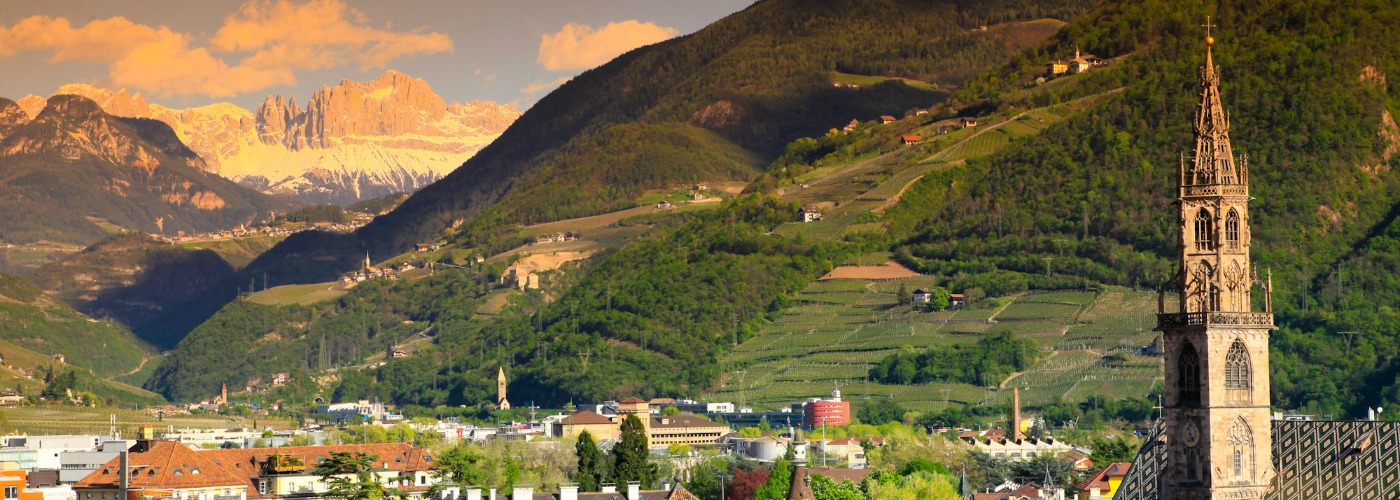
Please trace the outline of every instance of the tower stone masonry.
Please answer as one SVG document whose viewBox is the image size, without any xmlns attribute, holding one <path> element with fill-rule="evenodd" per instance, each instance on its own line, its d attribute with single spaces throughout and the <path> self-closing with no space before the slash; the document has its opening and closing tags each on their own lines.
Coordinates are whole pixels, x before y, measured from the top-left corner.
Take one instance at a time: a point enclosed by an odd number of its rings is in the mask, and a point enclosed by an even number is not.
<svg viewBox="0 0 1400 500">
<path fill-rule="evenodd" d="M 1221 104 L 1219 68 L 1212 64 L 1213 37 L 1206 36 L 1206 61 L 1201 71 L 1202 99 L 1195 119 L 1195 155 L 1182 157 L 1178 175 L 1178 197 L 1180 236 L 1179 272 L 1174 280 L 1179 293 L 1179 305 L 1169 312 L 1166 301 L 1159 300 L 1158 328 L 1163 334 L 1165 357 L 1165 435 L 1168 459 L 1160 482 L 1162 499 L 1264 499 L 1275 475 L 1272 457 L 1268 353 L 1268 340 L 1274 327 L 1270 301 L 1271 284 L 1259 278 L 1250 263 L 1249 196 L 1247 156 L 1236 159 L 1229 138 L 1229 119 Z M 1261 312 L 1253 312 L 1251 291 L 1258 284 L 1264 292 Z"/>
</svg>

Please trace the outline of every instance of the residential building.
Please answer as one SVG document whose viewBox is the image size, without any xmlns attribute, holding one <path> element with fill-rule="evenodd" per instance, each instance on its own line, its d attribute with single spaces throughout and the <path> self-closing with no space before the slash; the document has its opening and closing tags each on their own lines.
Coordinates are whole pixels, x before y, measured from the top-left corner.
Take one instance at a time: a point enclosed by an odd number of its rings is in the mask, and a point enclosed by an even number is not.
<svg viewBox="0 0 1400 500">
<path fill-rule="evenodd" d="M 1130 463 L 1113 463 L 1093 476 L 1075 486 L 1079 500 L 1112 500 L 1117 492 L 1130 466 Z"/>
<path fill-rule="evenodd" d="M 962 441 L 991 456 L 1014 461 L 1022 461 L 1045 455 L 1058 456 L 1073 449 L 1069 445 L 1051 438 L 1038 439 L 1033 437 L 1011 438 L 997 428 L 989 431 L 969 431 L 961 433 L 959 437 Z"/>
<path fill-rule="evenodd" d="M 902 135 L 901 140 L 902 140 L 902 144 L 908 146 L 917 144 L 922 141 L 922 137 L 918 135 Z"/>
<path fill-rule="evenodd" d="M 29 472 L 21 469 L 7 469 L 5 470 L 0 470 L 0 491 L 3 491 L 3 498 L 6 500 L 44 500 L 44 494 L 40 492 L 28 490 L 29 476 Z"/>
<path fill-rule="evenodd" d="M 916 304 L 927 304 L 931 303 L 934 294 L 929 290 L 920 288 L 920 289 L 915 289 L 911 296 L 911 301 Z"/>
<path fill-rule="evenodd" d="M 99 449 L 88 451 L 67 451 L 59 454 L 58 485 L 73 485 L 119 455 L 121 451 L 125 450 L 134 445 L 136 441 L 114 440 L 104 441 Z"/>
<path fill-rule="evenodd" d="M 837 464 L 844 463 L 849 469 L 864 469 L 868 464 L 864 443 L 868 442 L 875 446 L 885 446 L 885 438 L 875 437 L 847 437 L 827 440 L 821 438 L 813 443 L 815 449 L 811 458 L 814 463 L 823 464 Z"/>
<path fill-rule="evenodd" d="M 127 498 L 134 494 L 139 498 L 192 500 L 247 500 L 247 487 L 245 482 L 192 449 L 173 441 L 154 441 L 140 440 L 127 455 Z M 79 500 L 122 500 L 122 457 L 111 460 L 73 486 Z"/>
<path fill-rule="evenodd" d="M 279 498 L 314 495 L 326 492 L 329 487 L 311 471 L 319 463 L 331 457 L 333 453 L 361 453 L 374 456 L 372 471 L 377 480 L 386 486 L 418 497 L 436 482 L 430 471 L 433 465 L 433 457 L 425 450 L 406 443 L 384 443 L 378 444 L 314 446 L 203 450 L 196 453 L 240 479 L 247 492 L 247 498 Z"/>
</svg>

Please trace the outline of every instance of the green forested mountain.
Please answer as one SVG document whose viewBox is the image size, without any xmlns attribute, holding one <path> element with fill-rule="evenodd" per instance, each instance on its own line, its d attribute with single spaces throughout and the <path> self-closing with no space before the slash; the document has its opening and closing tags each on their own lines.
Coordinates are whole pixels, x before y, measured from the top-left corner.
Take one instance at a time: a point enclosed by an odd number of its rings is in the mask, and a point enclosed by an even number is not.
<svg viewBox="0 0 1400 500">
<path fill-rule="evenodd" d="M 214 250 L 172 246 L 144 234 L 126 233 L 111 236 L 57 262 L 44 265 L 30 273 L 28 277 L 35 285 L 90 317 L 116 321 L 142 334 L 154 328 L 147 323 L 233 276 L 234 266 Z M 157 336 L 145 336 L 147 341 L 162 347 L 173 347 L 174 341 Z M 230 245 L 248 244 L 254 252 L 267 249 L 255 240 L 226 243 Z"/>
<path fill-rule="evenodd" d="M 832 86 L 832 70 L 891 77 L 908 77 L 946 87 L 1004 60 L 1039 38 L 975 31 L 981 25 L 1075 15 L 1089 4 L 1088 0 L 1024 1 L 938 1 L 779 0 L 761 2 L 690 35 L 631 51 L 604 65 L 581 74 L 538 102 L 497 140 L 443 180 L 414 194 L 399 209 L 361 231 L 361 241 L 374 250 L 400 251 L 419 240 L 434 238 L 455 219 L 469 219 L 462 238 L 473 244 L 489 241 L 503 225 L 564 219 L 628 207 L 642 190 L 688 183 L 749 178 L 792 138 L 824 132 L 855 118 L 866 120 L 940 102 L 944 94 L 892 83 L 857 89 L 839 89 Z"/>
<path fill-rule="evenodd" d="M 700 126 L 688 117 L 723 98 L 755 107 L 762 85 L 784 65 L 747 52 L 709 54 L 712 47 L 786 48 L 815 25 L 888 21 L 887 31 L 900 33 L 898 18 L 836 1 L 796 13 L 774 10 L 784 2 L 764 2 L 690 37 L 641 49 L 576 79 L 531 110 L 496 145 L 358 236 L 394 248 L 435 236 L 449 220 L 467 217 L 452 246 L 470 253 L 503 245 L 496 231 L 510 224 L 605 210 L 644 187 L 693 180 L 640 168 L 646 152 L 612 146 L 611 134 L 645 141 L 663 132 L 677 139 L 658 151 L 704 155 L 724 166 L 780 157 L 780 149 L 747 140 L 784 141 L 799 132 L 821 137 L 794 142 L 747 196 L 710 211 L 656 217 L 645 237 L 552 276 L 544 290 L 514 295 L 494 312 L 483 312 L 504 263 L 367 288 L 308 309 L 232 304 L 184 341 L 149 387 L 171 395 L 195 394 L 248 373 L 207 367 L 242 338 L 256 346 L 294 346 L 289 358 L 313 368 L 329 357 L 352 362 L 431 324 L 425 354 L 367 370 L 342 370 L 335 398 L 377 397 L 405 404 L 473 404 L 489 400 L 496 366 L 506 366 L 519 398 L 549 404 L 633 394 L 694 396 L 720 383 L 726 352 L 793 305 L 792 295 L 836 263 L 868 251 L 883 250 L 956 292 L 976 289 L 994 295 L 1088 283 L 1154 286 L 1172 273 L 1174 177 L 1181 152 L 1190 150 L 1206 15 L 1217 25 L 1215 54 L 1236 152 L 1249 154 L 1253 194 L 1251 227 L 1257 268 L 1272 270 L 1280 331 L 1274 336 L 1274 397 L 1278 407 L 1344 414 L 1400 399 L 1393 388 L 1400 371 L 1396 282 L 1400 174 L 1395 173 L 1400 132 L 1392 116 L 1398 92 L 1385 79 L 1400 70 L 1400 10 L 1383 2 L 1314 1 L 1229 4 L 1136 0 L 1100 3 L 1046 42 L 964 83 L 934 113 L 885 126 L 866 125 L 850 136 L 822 135 L 851 116 L 825 122 L 736 139 L 727 127 Z M 921 153 L 960 148 L 930 136 L 929 149 L 898 149 L 900 133 L 936 134 L 942 118 L 973 115 L 1014 117 L 1062 103 L 1064 118 L 1040 129 L 1005 121 L 1025 131 L 990 154 L 932 163 Z M 811 67 L 857 73 L 888 63 L 898 75 L 950 84 L 957 55 L 921 56 L 887 44 L 884 55 L 853 57 L 874 44 L 847 43 Z M 833 236 L 781 229 L 810 192 L 841 194 L 830 201 L 869 208 Z M 641 87 L 620 85 L 641 64 L 668 88 L 702 89 L 711 69 L 726 82 L 760 82 L 721 90 L 638 98 Z M 1077 46 L 1112 62 L 1083 75 L 1037 82 L 1046 62 L 1072 53 Z M 875 201 L 857 199 L 867 188 L 913 170 L 924 172 Z M 558 198 L 572 186 L 610 186 L 603 196 L 576 202 Z M 282 251 L 325 256 L 325 242 L 309 236 Z M 268 256 L 265 263 L 310 268 L 336 262 Z M 702 70 L 678 83 L 663 69 L 677 61 Z M 955 15 L 932 21 L 910 5 L 898 4 L 925 23 L 981 24 Z M 563 95 L 594 95 L 575 116 L 565 113 Z M 969 2 L 963 12 L 996 22 L 1005 16 Z M 813 83 L 813 103 L 834 99 L 829 82 Z M 760 38 L 761 23 L 746 16 L 763 17 L 782 38 Z M 250 329 L 241 317 L 287 317 Z M 804 124 L 775 105 L 765 117 Z M 907 361 L 931 366 L 942 358 L 930 351 Z M 957 380 L 965 374 L 930 372 L 930 380 Z M 513 198 L 516 193 L 555 193 L 543 199 Z M 507 137 L 534 137 L 533 150 Z M 872 96 L 910 93 L 896 85 Z M 363 251 L 346 238 L 341 254 Z M 695 154 L 686 144 L 708 144 L 711 150 Z M 728 174 L 753 175 L 750 167 L 733 167 Z M 621 165 L 593 159 L 637 158 Z M 729 32 L 751 33 L 727 45 Z M 593 101 L 616 103 L 602 114 Z"/>
<path fill-rule="evenodd" d="M 0 100 L 0 150 L 0 242 L 27 243 L 44 240 L 86 244 L 107 236 L 107 227 L 170 235 L 178 231 L 197 232 L 226 228 L 267 216 L 270 210 L 285 208 L 289 205 L 202 170 L 203 161 L 181 142 L 170 127 L 156 120 L 116 117 L 103 112 L 94 101 L 76 95 L 60 95 L 50 98 L 45 109 L 31 120 L 10 100 Z"/>
<path fill-rule="evenodd" d="M 17 367 L 28 367 L 31 371 L 41 367 L 55 366 L 62 371 L 65 363 L 79 370 L 79 390 L 95 392 L 110 403 L 145 404 L 160 400 L 159 396 L 135 388 L 100 380 L 118 378 L 137 371 L 152 354 L 150 346 L 142 342 L 121 326 L 93 320 L 45 294 L 22 277 L 0 273 L 0 347 L 0 356 L 4 357 L 4 366 L 0 368 L 0 379 L 7 388 L 22 385 L 31 396 L 41 384 L 18 372 Z M 66 363 L 53 362 L 49 356 L 63 354 Z"/>
<path fill-rule="evenodd" d="M 1118 96 L 1054 128 L 988 158 L 920 181 L 888 219 L 916 234 L 899 248 L 911 266 L 945 275 L 976 267 L 1006 273 L 1043 273 L 1047 256 L 1060 272 L 1118 284 L 1156 284 L 1169 275 L 1177 221 L 1170 207 L 1179 154 L 1191 148 L 1193 111 L 1199 104 L 1199 69 L 1204 59 L 1204 18 L 1210 14 L 1217 25 L 1214 61 L 1223 68 L 1222 89 L 1236 153 L 1247 154 L 1251 172 L 1253 248 L 1258 269 L 1273 271 L 1274 303 L 1282 329 L 1274 338 L 1273 384 L 1276 406 L 1338 413 L 1380 404 L 1400 370 L 1400 318 L 1396 317 L 1394 221 L 1400 206 L 1400 177 L 1394 171 L 1398 130 L 1392 117 L 1400 94 L 1385 78 L 1400 71 L 1400 10 L 1385 2 L 1276 1 L 1233 4 L 1138 1 L 1104 3 L 1054 37 L 1052 43 L 967 84 L 954 99 L 992 109 L 1027 107 L 1112 88 L 1124 88 Z M 1063 54 L 1076 45 L 1104 57 L 1131 56 L 1063 92 L 1025 92 L 1022 87 L 1052 54 Z M 1350 346 L 1341 332 L 1361 332 Z"/>
</svg>

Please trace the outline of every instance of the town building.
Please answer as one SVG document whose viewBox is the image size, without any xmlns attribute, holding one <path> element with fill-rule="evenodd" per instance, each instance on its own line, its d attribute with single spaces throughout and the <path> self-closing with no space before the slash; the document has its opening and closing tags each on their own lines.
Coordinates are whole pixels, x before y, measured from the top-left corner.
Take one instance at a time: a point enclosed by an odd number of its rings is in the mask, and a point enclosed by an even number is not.
<svg viewBox="0 0 1400 500">
<path fill-rule="evenodd" d="M 915 145 L 921 142 L 924 139 L 918 135 L 901 135 L 901 141 L 903 145 L 908 146 Z"/>
<path fill-rule="evenodd" d="M 1113 463 L 1089 478 L 1075 485 L 1079 500 L 1113 500 L 1115 495 L 1119 490 L 1130 464 L 1126 463 Z"/>
<path fill-rule="evenodd" d="M 875 437 L 844 437 L 846 438 L 819 439 L 811 444 L 815 447 L 811 457 L 813 462 L 821 464 L 845 464 L 848 469 L 864 469 L 868 464 L 865 447 L 867 442 L 871 446 L 885 446 L 885 438 Z"/>
<path fill-rule="evenodd" d="M 30 472 L 22 469 L 8 467 L 0 470 L 0 489 L 3 493 L 5 500 L 44 500 L 44 492 L 30 490 Z"/>
<path fill-rule="evenodd" d="M 339 421 L 362 420 L 382 420 L 388 413 L 383 404 L 366 400 L 360 400 L 353 403 L 336 403 L 317 406 L 317 414 L 326 417 Z"/>
<path fill-rule="evenodd" d="M 821 220 L 822 216 L 821 212 L 814 208 L 804 207 L 799 212 L 801 222 L 808 223 Z"/>
<path fill-rule="evenodd" d="M 851 406 L 849 401 L 842 401 L 839 388 L 833 390 L 831 397 L 826 399 L 818 398 L 811 398 L 802 404 L 803 426 L 809 429 L 825 426 L 843 426 L 849 424 L 851 417 Z"/>
<path fill-rule="evenodd" d="M 647 434 L 649 447 L 664 448 L 672 444 L 715 445 L 724 442 L 724 438 L 734 432 L 726 425 L 691 415 L 660 416 L 651 414 L 650 402 L 637 398 L 629 398 L 619 403 L 599 405 L 600 409 L 612 408 L 612 415 L 606 415 L 590 410 L 581 410 L 557 422 L 550 431 L 550 435 L 573 439 L 585 430 L 596 440 L 620 439 L 622 422 L 630 415 L 635 415 L 640 419 Z"/>
<path fill-rule="evenodd" d="M 124 458 L 120 457 L 111 460 L 73 486 L 79 500 L 125 500 L 134 494 L 138 498 L 194 500 L 246 500 L 248 491 L 245 482 L 187 446 L 171 441 L 154 441 L 140 440 Z"/>
<path fill-rule="evenodd" d="M 136 441 L 116 440 L 107 440 L 96 450 L 72 451 L 66 451 L 59 454 L 59 462 L 57 484 L 62 485 L 73 485 L 119 455 L 123 451 L 134 445 Z"/>
<path fill-rule="evenodd" d="M 897 121 L 896 117 L 889 115 L 881 115 L 880 120 L 882 124 L 888 124 Z"/>
</svg>

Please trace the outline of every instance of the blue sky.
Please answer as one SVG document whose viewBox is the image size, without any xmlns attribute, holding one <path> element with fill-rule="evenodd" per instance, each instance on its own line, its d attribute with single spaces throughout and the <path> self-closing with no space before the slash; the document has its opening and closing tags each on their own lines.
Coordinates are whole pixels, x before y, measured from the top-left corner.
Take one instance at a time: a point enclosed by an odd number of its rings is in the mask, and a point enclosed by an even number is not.
<svg viewBox="0 0 1400 500">
<path fill-rule="evenodd" d="M 690 33 L 748 6 L 752 0 L 520 0 L 504 2 L 465 0 L 366 1 L 362 0 L 203 0 L 186 2 L 61 0 L 38 2 L 0 1 L 0 90 L 0 97 L 15 99 L 31 94 L 47 96 L 64 83 L 84 83 L 139 92 L 152 102 L 178 108 L 228 101 L 253 110 L 269 93 L 295 97 L 303 103 L 317 88 L 344 80 L 368 81 L 390 68 L 424 79 L 448 102 L 487 100 L 528 107 L 563 81 L 632 47 Z"/>
</svg>

